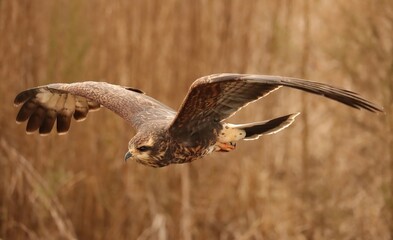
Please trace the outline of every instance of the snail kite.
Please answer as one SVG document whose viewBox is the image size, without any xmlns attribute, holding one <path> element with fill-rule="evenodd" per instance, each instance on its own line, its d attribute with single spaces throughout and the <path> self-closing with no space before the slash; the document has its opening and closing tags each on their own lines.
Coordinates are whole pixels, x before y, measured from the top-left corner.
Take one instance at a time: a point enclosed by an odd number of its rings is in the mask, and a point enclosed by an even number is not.
<svg viewBox="0 0 393 240">
<path fill-rule="evenodd" d="M 42 136 L 50 133 L 55 123 L 59 134 L 65 134 L 69 129 L 72 117 L 77 121 L 81 121 L 85 119 L 89 111 L 97 110 L 102 106 L 106 107 L 122 117 L 138 132 L 129 142 L 128 151 L 125 155 L 125 160 L 132 159 L 140 163 L 153 167 L 161 167 L 175 163 L 187 163 L 202 157 L 213 152 L 227 152 L 234 149 L 238 140 L 253 140 L 263 135 L 275 133 L 289 126 L 294 120 L 298 113 L 288 115 L 265 121 L 243 124 L 231 124 L 223 122 L 247 104 L 261 98 L 283 86 L 289 87 L 324 96 L 354 108 L 367 110 L 373 112 L 383 112 L 382 108 L 362 98 L 356 93 L 317 82 L 285 77 L 264 75 L 234 74 L 227 73 L 206 76 L 199 78 L 192 84 L 178 112 L 150 97 L 137 89 L 115 85 L 104 82 L 78 82 L 69 84 L 59 83 L 51 84 L 26 90 L 17 95 L 14 102 L 16 106 L 22 105 L 16 118 L 18 123 L 27 121 L 26 132 L 31 133 L 37 130 Z"/>
</svg>

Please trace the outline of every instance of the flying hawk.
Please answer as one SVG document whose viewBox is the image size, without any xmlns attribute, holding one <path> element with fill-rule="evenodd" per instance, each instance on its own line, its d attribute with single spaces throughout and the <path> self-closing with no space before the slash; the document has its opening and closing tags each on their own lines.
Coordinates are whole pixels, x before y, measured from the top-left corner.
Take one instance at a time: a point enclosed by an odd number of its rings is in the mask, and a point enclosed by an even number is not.
<svg viewBox="0 0 393 240">
<path fill-rule="evenodd" d="M 115 85 L 104 82 L 55 83 L 26 90 L 17 95 L 14 102 L 16 106 L 22 105 L 16 118 L 17 123 L 27 121 L 26 132 L 31 133 L 38 130 L 41 135 L 49 134 L 57 120 L 57 132 L 64 135 L 69 130 L 72 115 L 77 122 L 85 119 L 89 111 L 97 110 L 102 106 L 106 107 L 122 117 L 138 132 L 129 142 L 128 151 L 125 155 L 125 160 L 132 159 L 139 163 L 153 167 L 161 167 L 176 163 L 187 163 L 193 161 L 213 152 L 227 152 L 234 149 L 238 140 L 253 140 L 263 135 L 275 133 L 289 126 L 299 113 L 292 114 L 265 121 L 243 124 L 231 124 L 223 122 L 246 105 L 263 97 L 283 86 L 289 87 L 324 96 L 354 108 L 367 110 L 371 112 L 383 112 L 382 108 L 362 98 L 356 93 L 324 84 L 300 79 L 276 76 L 241 74 L 214 74 L 197 79 L 191 86 L 178 112 L 158 101 L 146 95 L 141 91 L 137 89 Z"/>
</svg>

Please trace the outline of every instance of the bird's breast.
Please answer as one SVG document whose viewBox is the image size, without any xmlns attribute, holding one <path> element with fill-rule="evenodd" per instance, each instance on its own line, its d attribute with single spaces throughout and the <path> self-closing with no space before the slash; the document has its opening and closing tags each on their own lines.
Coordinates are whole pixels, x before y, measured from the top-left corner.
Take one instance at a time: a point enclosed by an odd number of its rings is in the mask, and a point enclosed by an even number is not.
<svg viewBox="0 0 393 240">
<path fill-rule="evenodd" d="M 173 158 L 172 163 L 184 163 L 191 162 L 204 156 L 210 153 L 214 150 L 214 145 L 211 146 L 210 144 L 208 145 L 196 144 L 192 146 L 188 146 L 183 144 L 177 144 L 177 145 L 173 151 Z"/>
</svg>

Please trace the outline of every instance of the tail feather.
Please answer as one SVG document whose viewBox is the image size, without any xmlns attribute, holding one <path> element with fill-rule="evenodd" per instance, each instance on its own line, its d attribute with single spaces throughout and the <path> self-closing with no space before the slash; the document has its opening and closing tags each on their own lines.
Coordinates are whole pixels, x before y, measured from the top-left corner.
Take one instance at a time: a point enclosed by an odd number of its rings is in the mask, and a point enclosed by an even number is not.
<svg viewBox="0 0 393 240">
<path fill-rule="evenodd" d="M 244 140 L 253 140 L 258 138 L 262 135 L 274 134 L 282 130 L 292 124 L 295 119 L 300 113 L 299 112 L 297 113 L 291 114 L 273 119 L 265 121 L 245 124 L 236 125 L 236 128 L 244 130 L 246 133 Z"/>
</svg>

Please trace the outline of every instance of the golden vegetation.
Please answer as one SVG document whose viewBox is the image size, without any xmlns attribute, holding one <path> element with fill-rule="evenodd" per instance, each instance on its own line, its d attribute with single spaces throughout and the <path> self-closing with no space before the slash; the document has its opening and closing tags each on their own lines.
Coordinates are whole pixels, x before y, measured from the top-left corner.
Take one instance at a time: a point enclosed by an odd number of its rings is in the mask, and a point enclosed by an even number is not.
<svg viewBox="0 0 393 240">
<path fill-rule="evenodd" d="M 178 1 L 112 1 L 46 0 L 38 1 L 0 0 L 0 99 L 2 106 L 0 117 L 0 239 L 393 239 L 393 119 L 391 115 L 393 98 L 393 2 L 388 0 L 309 1 L 240 1 Z M 232 72 L 270 74 L 304 77 L 351 89 L 384 106 L 387 114 L 379 115 L 354 110 L 325 99 L 301 94 L 295 90 L 282 89 L 260 102 L 252 104 L 233 118 L 232 122 L 246 122 L 265 119 L 303 110 L 296 122 L 284 132 L 255 141 L 239 144 L 237 150 L 229 154 L 216 154 L 188 165 L 176 165 L 161 169 L 151 169 L 131 162 L 124 164 L 122 160 L 129 140 L 134 133 L 120 118 L 105 110 L 90 114 L 85 122 L 72 125 L 69 135 L 43 137 L 24 134 L 23 126 L 15 125 L 16 110 L 12 105 L 13 97 L 23 89 L 48 83 L 99 80 L 136 87 L 174 108 L 179 106 L 190 84 L 200 76 L 220 72 Z"/>
</svg>

